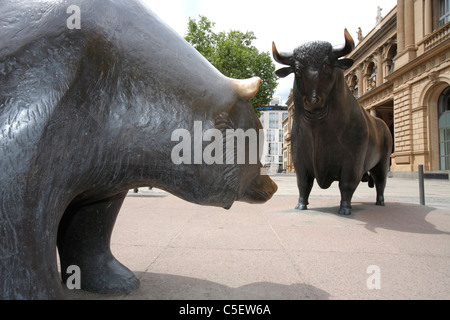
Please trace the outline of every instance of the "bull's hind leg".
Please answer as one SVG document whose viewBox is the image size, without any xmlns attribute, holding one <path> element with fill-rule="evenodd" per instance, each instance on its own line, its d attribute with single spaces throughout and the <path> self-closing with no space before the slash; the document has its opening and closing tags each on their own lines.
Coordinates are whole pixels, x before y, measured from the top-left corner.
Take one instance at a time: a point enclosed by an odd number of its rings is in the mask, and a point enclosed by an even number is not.
<svg viewBox="0 0 450 320">
<path fill-rule="evenodd" d="M 376 205 L 379 206 L 385 206 L 384 193 L 386 185 L 389 165 L 389 161 L 385 161 L 381 162 L 375 167 L 370 171 L 375 185 L 377 194 L 376 199 Z"/>
<path fill-rule="evenodd" d="M 69 207 L 66 211 L 61 221 L 58 233 L 58 247 L 61 263 L 61 269 L 66 270 L 70 265 L 75 265 L 80 268 L 81 278 L 81 289 L 96 293 L 128 293 L 135 289 L 139 286 L 139 281 L 131 271 L 115 259 L 110 250 L 110 243 L 112 231 L 118 214 L 124 200 L 126 193 L 117 197 L 79 207 L 75 205 Z M 63 280 L 66 283 L 68 275 L 62 272 Z"/>
</svg>

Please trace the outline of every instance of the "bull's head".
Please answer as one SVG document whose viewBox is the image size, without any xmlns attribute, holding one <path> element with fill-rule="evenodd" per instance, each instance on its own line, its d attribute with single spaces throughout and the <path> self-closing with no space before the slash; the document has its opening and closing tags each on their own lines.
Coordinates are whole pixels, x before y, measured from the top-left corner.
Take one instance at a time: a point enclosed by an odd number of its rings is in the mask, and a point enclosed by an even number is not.
<svg viewBox="0 0 450 320">
<path fill-rule="evenodd" d="M 273 56 L 278 63 L 289 66 L 276 71 L 276 75 L 283 78 L 294 72 L 295 74 L 296 85 L 294 90 L 298 90 L 307 117 L 314 119 L 323 118 L 328 112 L 327 103 L 331 92 L 335 84 L 338 70 L 344 70 L 349 68 L 353 65 L 354 61 L 350 59 L 340 59 L 348 54 L 354 49 L 355 45 L 354 41 L 346 28 L 345 31 L 345 44 L 343 48 L 333 48 L 331 44 L 327 42 L 310 42 L 299 47 L 291 53 L 279 53 L 273 42 Z"/>
</svg>

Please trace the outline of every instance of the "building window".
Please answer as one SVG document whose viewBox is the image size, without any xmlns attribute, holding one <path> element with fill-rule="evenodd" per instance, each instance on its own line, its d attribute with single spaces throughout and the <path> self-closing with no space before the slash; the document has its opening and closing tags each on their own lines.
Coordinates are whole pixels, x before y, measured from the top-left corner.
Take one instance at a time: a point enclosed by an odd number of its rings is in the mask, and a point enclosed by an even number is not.
<svg viewBox="0 0 450 320">
<path fill-rule="evenodd" d="M 368 66 L 366 70 L 366 82 L 367 84 L 366 91 L 369 91 L 375 88 L 376 86 L 376 74 L 375 63 L 373 62 L 371 62 Z"/>
<path fill-rule="evenodd" d="M 360 98 L 359 97 L 359 88 L 358 79 L 356 75 L 354 75 L 351 82 L 351 88 L 353 88 L 353 94 L 356 99 Z"/>
<path fill-rule="evenodd" d="M 393 45 L 389 50 L 387 58 L 387 62 L 388 70 L 387 74 L 390 74 L 395 71 L 395 58 L 397 55 L 397 45 Z"/>
<path fill-rule="evenodd" d="M 438 104 L 439 128 L 440 162 L 440 166 L 441 170 L 450 170 L 450 87 L 447 87 L 440 96 Z"/>
<path fill-rule="evenodd" d="M 375 63 L 372 62 L 371 65 L 370 80 L 373 85 L 374 87 L 376 83 L 376 74 Z"/>
<path fill-rule="evenodd" d="M 443 26 L 444 25 L 450 21 L 450 0 L 440 0 L 439 3 L 439 27 Z"/>
<path fill-rule="evenodd" d="M 274 155 L 278 155 L 278 143 L 270 143 L 269 146 L 269 155 L 274 156 Z"/>
<path fill-rule="evenodd" d="M 278 114 L 276 113 L 271 112 L 270 114 L 269 112 L 269 128 L 273 129 L 277 129 L 278 127 Z"/>
<path fill-rule="evenodd" d="M 275 130 L 271 130 L 269 128 L 266 132 L 266 141 L 272 142 L 275 141 Z"/>
<path fill-rule="evenodd" d="M 288 116 L 288 112 L 283 112 L 282 117 L 282 123 Z"/>
</svg>

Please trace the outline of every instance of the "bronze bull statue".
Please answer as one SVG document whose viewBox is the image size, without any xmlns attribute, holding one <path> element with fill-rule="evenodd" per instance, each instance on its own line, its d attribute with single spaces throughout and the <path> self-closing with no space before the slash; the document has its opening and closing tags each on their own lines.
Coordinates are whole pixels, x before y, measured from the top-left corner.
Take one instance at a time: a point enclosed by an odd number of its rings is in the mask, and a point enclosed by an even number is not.
<svg viewBox="0 0 450 320">
<path fill-rule="evenodd" d="M 354 40 L 345 29 L 345 46 L 341 48 L 333 48 L 329 42 L 310 42 L 299 47 L 291 53 L 279 53 L 273 42 L 273 58 L 279 63 L 288 66 L 275 72 L 280 77 L 285 77 L 291 73 L 295 74 L 293 93 L 295 110 L 292 131 L 292 152 L 293 162 L 296 172 L 300 196 L 296 210 L 306 210 L 315 178 L 322 189 L 328 189 L 334 181 L 339 181 L 341 200 L 339 215 L 351 215 L 351 198 L 362 180 L 367 180 L 377 188 L 376 205 L 384 206 L 384 194 L 393 142 L 391 134 L 385 122 L 372 116 L 359 105 L 345 82 L 343 71 L 353 65 L 353 60 L 343 58 L 355 48 Z"/>
</svg>

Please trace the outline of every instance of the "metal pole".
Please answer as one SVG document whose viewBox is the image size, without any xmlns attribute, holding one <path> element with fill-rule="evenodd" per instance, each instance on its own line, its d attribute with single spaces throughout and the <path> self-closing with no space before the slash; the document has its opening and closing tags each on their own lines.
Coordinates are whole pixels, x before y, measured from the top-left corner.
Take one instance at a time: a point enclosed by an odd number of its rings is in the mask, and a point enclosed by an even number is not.
<svg viewBox="0 0 450 320">
<path fill-rule="evenodd" d="M 419 183 L 420 199 L 420 203 L 421 205 L 425 205 L 425 196 L 424 179 L 424 172 L 423 165 L 419 165 Z"/>
</svg>

